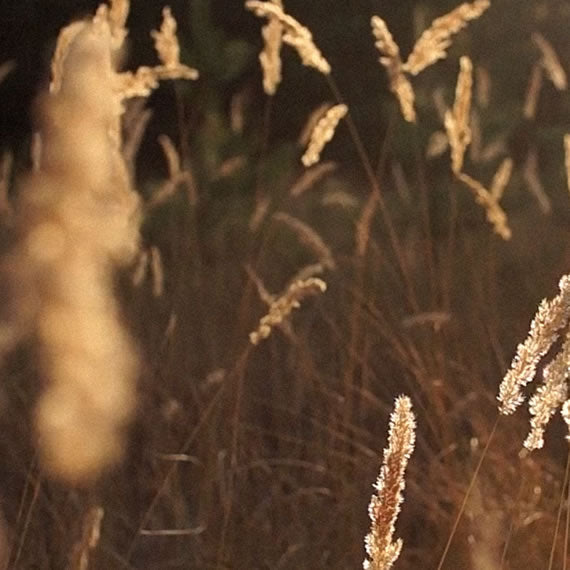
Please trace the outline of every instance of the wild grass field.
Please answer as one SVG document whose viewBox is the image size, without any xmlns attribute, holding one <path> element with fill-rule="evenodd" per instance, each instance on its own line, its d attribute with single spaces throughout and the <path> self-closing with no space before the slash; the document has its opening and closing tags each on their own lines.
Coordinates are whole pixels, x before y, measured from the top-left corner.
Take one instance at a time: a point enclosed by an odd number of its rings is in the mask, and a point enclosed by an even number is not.
<svg viewBox="0 0 570 570">
<path fill-rule="evenodd" d="M 369 569 L 566 570 L 570 567 L 570 397 L 570 100 L 567 86 L 569 5 L 563 0 L 402 2 L 307 3 L 277 0 L 239 2 L 239 26 L 231 26 L 237 7 L 196 0 L 155 8 L 153 25 L 142 31 L 151 11 L 127 0 L 112 0 L 66 24 L 50 48 L 45 81 L 32 105 L 33 128 L 20 144 L 4 147 L 0 171 L 1 304 L 0 309 L 0 567 L 8 569 Z M 19 62 L 0 56 L 0 86 L 9 88 Z"/>
</svg>

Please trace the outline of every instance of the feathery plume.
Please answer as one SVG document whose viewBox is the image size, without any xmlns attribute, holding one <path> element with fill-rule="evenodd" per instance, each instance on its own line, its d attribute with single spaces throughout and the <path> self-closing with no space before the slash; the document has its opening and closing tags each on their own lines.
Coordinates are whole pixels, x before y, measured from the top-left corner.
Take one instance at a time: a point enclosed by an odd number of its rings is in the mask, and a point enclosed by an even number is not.
<svg viewBox="0 0 570 570">
<path fill-rule="evenodd" d="M 558 90 L 562 91 L 567 89 L 567 79 L 566 74 L 552 45 L 539 33 L 532 33 L 532 40 L 541 52 L 542 57 L 541 64 L 545 71 L 547 76 Z"/>
<path fill-rule="evenodd" d="M 122 155 L 123 76 L 117 73 L 115 67 L 129 5 L 126 0 L 112 0 L 110 7 L 102 4 L 92 18 L 73 23 L 61 31 L 52 62 L 52 76 L 49 92 L 41 99 L 38 114 L 41 120 L 41 151 L 35 168 L 22 185 L 16 223 L 20 238 L 6 265 L 13 285 L 11 308 L 23 332 L 37 340 L 40 368 L 46 387 L 37 405 L 35 418 L 41 458 L 47 472 L 72 484 L 87 484 L 120 457 L 124 444 L 124 430 L 133 410 L 135 401 L 135 380 L 139 371 L 137 351 L 121 322 L 119 308 L 114 296 L 114 275 L 117 268 L 132 263 L 139 249 L 140 199 L 132 187 L 128 168 Z M 186 77 L 192 74 L 183 66 L 168 67 L 146 68 L 154 83 L 162 77 Z"/>
<path fill-rule="evenodd" d="M 293 282 L 287 289 L 285 293 L 271 303 L 269 311 L 260 321 L 257 329 L 249 335 L 250 341 L 253 345 L 257 345 L 260 341 L 269 337 L 273 329 L 283 323 L 294 309 L 300 308 L 300 301 L 309 296 L 315 295 L 326 291 L 326 283 L 322 280 L 318 278 L 310 278 L 303 281 L 299 280 Z"/>
<path fill-rule="evenodd" d="M 325 146 L 333 137 L 337 126 L 339 122 L 348 112 L 348 107 L 343 104 L 339 104 L 330 108 L 325 114 L 317 123 L 311 134 L 307 149 L 302 157 L 303 164 L 308 167 L 316 163 L 320 160 L 320 154 Z"/>
<path fill-rule="evenodd" d="M 445 115 L 444 123 L 451 149 L 452 166 L 452 170 L 456 175 L 462 170 L 465 152 L 471 140 L 471 130 L 469 125 L 470 117 L 472 90 L 472 65 L 471 61 L 466 55 L 460 58 L 460 69 L 457 82 L 454 105 L 452 110 L 448 110 Z"/>
<path fill-rule="evenodd" d="M 568 398 L 568 377 L 570 373 L 570 333 L 567 333 L 561 349 L 554 359 L 543 370 L 543 383 L 529 401 L 529 408 L 531 416 L 531 430 L 524 442 L 524 446 L 530 451 L 543 447 L 545 427 L 557 410 Z"/>
<path fill-rule="evenodd" d="M 529 332 L 525 341 L 518 345 L 516 355 L 500 386 L 498 398 L 500 414 L 512 415 L 524 400 L 522 389 L 533 380 L 539 361 L 550 349 L 559 336 L 560 330 L 567 326 L 570 315 L 570 276 L 566 275 L 562 277 L 559 283 L 559 294 L 549 301 L 545 299 L 542 300 L 531 323 Z"/>
<path fill-rule="evenodd" d="M 386 570 L 390 569 L 400 554 L 403 544 L 402 539 L 393 540 L 395 525 L 403 500 L 402 494 L 405 486 L 405 472 L 408 461 L 413 451 L 415 442 L 415 420 L 410 399 L 406 396 L 400 396 L 396 399 L 394 410 L 391 415 L 388 442 L 388 447 L 384 450 L 383 463 L 375 486 L 376 492 L 372 497 L 369 506 L 369 514 L 371 521 L 371 529 L 365 540 L 365 546 L 368 557 L 364 562 L 363 566 L 365 570 Z"/>
<path fill-rule="evenodd" d="M 120 455 L 123 445 L 123 430 L 134 406 L 134 384 L 138 371 L 137 355 L 130 339 L 122 326 L 113 292 L 113 274 L 116 267 L 130 263 L 138 248 L 138 196 L 131 186 L 126 166 L 120 154 L 120 142 L 114 135 L 120 128 L 121 107 L 113 88 L 112 38 L 109 23 L 102 19 L 72 24 L 73 38 L 67 42 L 58 69 L 57 89 L 43 99 L 41 107 L 43 148 L 40 167 L 24 184 L 19 209 L 20 242 L 13 256 L 12 274 L 16 281 L 26 283 L 29 289 L 13 299 L 16 304 L 30 306 L 30 326 L 38 342 L 41 371 L 46 381 L 46 388 L 37 406 L 36 424 L 44 467 L 52 474 L 73 483 L 81 483 L 93 478 Z M 67 41 L 72 36 L 64 31 Z"/>
<path fill-rule="evenodd" d="M 245 4 L 246 9 L 252 11 L 256 16 L 271 19 L 276 19 L 283 27 L 282 41 L 295 49 L 302 61 L 303 65 L 314 68 L 326 75 L 330 74 L 331 69 L 329 64 L 315 44 L 311 33 L 308 28 L 304 27 L 295 19 L 283 11 L 282 7 L 276 3 L 269 1 L 247 0 Z"/>
<path fill-rule="evenodd" d="M 412 51 L 403 67 L 404 71 L 416 75 L 437 61 L 446 57 L 448 48 L 451 44 L 451 37 L 467 26 L 469 21 L 479 18 L 490 6 L 490 0 L 476 0 L 471 3 L 465 2 L 447 14 L 434 20 L 429 28 L 425 30 L 415 44 Z"/>
<path fill-rule="evenodd" d="M 400 52 L 399 48 L 388 29 L 386 24 L 378 15 L 371 18 L 372 33 L 376 39 L 375 46 L 381 54 L 379 61 L 386 69 L 389 77 L 390 89 L 396 96 L 399 102 L 402 114 L 407 122 L 415 122 L 416 116 L 414 105 L 415 95 L 411 84 L 403 72 L 403 65 L 400 56 Z"/>
</svg>

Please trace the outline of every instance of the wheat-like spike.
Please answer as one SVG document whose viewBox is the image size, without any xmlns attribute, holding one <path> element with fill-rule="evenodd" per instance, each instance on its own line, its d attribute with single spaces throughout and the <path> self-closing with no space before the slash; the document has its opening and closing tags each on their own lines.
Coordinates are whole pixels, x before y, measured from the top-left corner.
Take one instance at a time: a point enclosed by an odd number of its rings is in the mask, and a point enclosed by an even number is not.
<svg viewBox="0 0 570 570">
<path fill-rule="evenodd" d="M 265 93 L 269 95 L 274 95 L 282 79 L 281 71 L 282 65 L 280 53 L 282 44 L 282 39 L 284 27 L 278 18 L 268 18 L 268 23 L 262 27 L 262 35 L 264 42 L 264 47 L 259 55 L 259 59 L 263 73 L 263 85 Z M 281 0 L 271 0 L 275 5 L 282 9 L 284 8 Z"/>
<path fill-rule="evenodd" d="M 400 396 L 396 399 L 394 410 L 391 415 L 388 442 L 388 446 L 384 451 L 382 466 L 375 487 L 376 492 L 372 497 L 369 506 L 369 514 L 371 521 L 370 533 L 365 537 L 365 545 L 368 558 L 364 561 L 363 568 L 371 570 L 386 570 L 390 569 L 400 554 L 403 544 L 402 539 L 393 540 L 395 525 L 403 500 L 402 494 L 405 486 L 405 472 L 408 461 L 413 451 L 415 442 L 415 420 L 410 399 L 406 396 Z"/>
<path fill-rule="evenodd" d="M 516 355 L 500 386 L 498 398 L 500 414 L 508 415 L 513 414 L 524 400 L 522 389 L 533 380 L 539 362 L 552 346 L 559 336 L 559 331 L 567 326 L 570 315 L 570 275 L 562 276 L 559 285 L 560 293 L 551 300 L 542 300 L 532 321 L 528 335 L 524 342 L 518 345 Z"/>
<path fill-rule="evenodd" d="M 524 446 L 530 451 L 543 447 L 545 427 L 561 405 L 568 399 L 568 377 L 570 373 L 570 333 L 567 333 L 561 349 L 554 359 L 543 370 L 543 383 L 529 401 L 529 408 L 531 416 L 531 430 L 524 442 Z"/>
<path fill-rule="evenodd" d="M 476 0 L 471 3 L 464 3 L 445 15 L 434 20 L 429 28 L 425 30 L 415 44 L 412 51 L 403 67 L 404 71 L 416 75 L 437 61 L 446 57 L 448 48 L 451 44 L 451 37 L 467 26 L 469 21 L 479 18 L 490 6 L 490 0 Z"/>
<path fill-rule="evenodd" d="M 301 159 L 304 165 L 308 167 L 319 162 L 321 153 L 324 147 L 333 137 L 337 126 L 340 121 L 348 112 L 348 107 L 344 104 L 339 104 L 330 108 L 325 114 L 317 123 L 311 134 L 307 149 Z"/>
<path fill-rule="evenodd" d="M 460 70 L 458 76 L 453 109 L 446 112 L 444 122 L 451 149 L 452 167 L 452 171 L 456 174 L 462 171 L 465 152 L 471 140 L 470 116 L 472 92 L 472 65 L 471 61 L 466 55 L 460 58 Z"/>
<path fill-rule="evenodd" d="M 293 47 L 297 52 L 301 59 L 303 65 L 314 68 L 326 75 L 330 74 L 331 68 L 328 62 L 322 55 L 320 51 L 315 44 L 311 33 L 308 28 L 304 27 L 295 19 L 291 16 L 285 13 L 279 5 L 270 1 L 246 0 L 245 5 L 246 9 L 252 11 L 256 16 L 269 19 L 275 19 L 281 23 L 283 27 L 283 33 L 282 38 L 283 42 Z"/>
<path fill-rule="evenodd" d="M 480 205 L 485 208 L 487 220 L 492 224 L 495 232 L 505 240 L 509 240 L 513 236 L 509 226 L 506 214 L 499 204 L 498 199 L 494 198 L 490 192 L 478 181 L 463 172 L 457 174 L 457 178 L 468 186 L 474 193 L 476 202 Z"/>
<path fill-rule="evenodd" d="M 376 40 L 375 45 L 378 50 L 381 54 L 379 61 L 386 69 L 389 77 L 390 89 L 396 96 L 399 102 L 402 114 L 407 122 L 415 122 L 416 116 L 414 105 L 415 97 L 412 85 L 403 72 L 403 66 L 401 61 L 399 48 L 387 27 L 386 23 L 378 16 L 372 16 L 371 21 L 372 32 Z"/>
<path fill-rule="evenodd" d="M 318 278 L 310 278 L 303 281 L 294 281 L 287 289 L 284 294 L 271 303 L 268 312 L 260 321 L 257 329 L 249 335 L 250 341 L 253 345 L 257 345 L 260 341 L 269 337 L 273 329 L 283 323 L 294 309 L 300 308 L 300 301 L 309 296 L 325 292 L 327 287 L 325 282 Z"/>
<path fill-rule="evenodd" d="M 552 45 L 539 33 L 533 33 L 532 36 L 533 41 L 540 51 L 542 56 L 541 64 L 545 70 L 548 77 L 557 89 L 561 91 L 567 89 L 567 76 Z"/>
<path fill-rule="evenodd" d="M 568 192 L 570 192 L 570 133 L 564 135 L 564 163 L 566 167 L 566 183 L 568 186 Z"/>
</svg>

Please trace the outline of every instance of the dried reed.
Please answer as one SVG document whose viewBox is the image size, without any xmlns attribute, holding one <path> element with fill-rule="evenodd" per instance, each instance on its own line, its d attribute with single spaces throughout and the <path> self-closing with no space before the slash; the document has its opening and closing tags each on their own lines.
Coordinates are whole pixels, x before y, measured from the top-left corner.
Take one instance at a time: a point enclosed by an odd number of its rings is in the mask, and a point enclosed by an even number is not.
<svg viewBox="0 0 570 570">
<path fill-rule="evenodd" d="M 502 414 L 509 415 L 514 413 L 524 400 L 522 389 L 533 380 L 539 362 L 550 349 L 560 334 L 560 330 L 567 326 L 570 315 L 570 276 L 563 276 L 559 283 L 560 293 L 550 301 L 543 299 L 531 323 L 529 333 L 525 341 L 518 345 L 516 355 L 500 386 L 498 398 L 499 403 L 499 410 Z"/>
<path fill-rule="evenodd" d="M 410 399 L 406 396 L 400 396 L 396 399 L 394 410 L 391 415 L 388 442 L 388 446 L 384 451 L 383 461 L 379 475 L 375 485 L 376 492 L 372 497 L 369 506 L 369 514 L 371 521 L 371 529 L 365 540 L 366 551 L 368 556 L 363 565 L 364 569 L 377 570 L 389 570 L 399 556 L 403 545 L 402 538 L 393 541 L 395 525 L 403 500 L 402 494 L 405 486 L 405 472 L 408 461 L 413 451 L 415 442 L 415 420 Z"/>
</svg>

